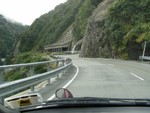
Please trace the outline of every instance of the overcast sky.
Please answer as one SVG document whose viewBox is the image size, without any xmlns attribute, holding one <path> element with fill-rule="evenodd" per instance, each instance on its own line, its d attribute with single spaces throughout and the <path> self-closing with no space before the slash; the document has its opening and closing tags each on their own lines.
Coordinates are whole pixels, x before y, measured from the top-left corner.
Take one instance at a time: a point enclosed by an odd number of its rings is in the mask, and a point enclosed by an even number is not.
<svg viewBox="0 0 150 113">
<path fill-rule="evenodd" d="M 10 18 L 25 25 L 31 25 L 34 20 L 43 14 L 46 13 L 55 8 L 55 6 L 61 3 L 63 3 L 68 0 L 0 0 L 0 14 L 1 14 Z"/>
</svg>

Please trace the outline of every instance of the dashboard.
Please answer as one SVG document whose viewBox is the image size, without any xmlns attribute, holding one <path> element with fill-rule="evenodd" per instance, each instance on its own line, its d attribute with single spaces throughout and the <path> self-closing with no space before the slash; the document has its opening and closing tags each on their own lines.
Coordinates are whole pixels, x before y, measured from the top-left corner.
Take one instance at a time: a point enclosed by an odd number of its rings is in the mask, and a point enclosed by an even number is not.
<svg viewBox="0 0 150 113">
<path fill-rule="evenodd" d="M 45 108 L 47 109 L 42 109 L 31 111 L 23 111 L 20 113 L 150 113 L 150 107 L 141 107 L 143 106 L 139 107 L 140 106 L 136 107 L 85 107 L 69 108 L 55 108 L 51 109 Z"/>
</svg>

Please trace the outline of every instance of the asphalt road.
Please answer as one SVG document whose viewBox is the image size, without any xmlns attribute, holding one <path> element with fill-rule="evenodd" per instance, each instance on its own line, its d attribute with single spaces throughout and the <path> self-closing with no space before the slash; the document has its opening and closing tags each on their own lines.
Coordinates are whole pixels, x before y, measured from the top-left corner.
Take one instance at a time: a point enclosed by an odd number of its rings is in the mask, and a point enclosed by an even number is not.
<svg viewBox="0 0 150 113">
<path fill-rule="evenodd" d="M 70 57 L 73 61 L 73 63 L 77 65 L 79 68 L 79 72 L 77 76 L 74 80 L 67 88 L 72 92 L 75 97 L 100 97 L 121 98 L 150 98 L 150 64 L 143 63 L 132 61 L 126 61 L 110 59 L 94 58 L 78 58 L 78 55 L 70 55 L 64 57 Z"/>
<path fill-rule="evenodd" d="M 94 58 L 79 58 L 78 55 L 65 55 L 61 57 L 70 57 L 73 61 L 74 65 L 62 76 L 58 79 L 57 78 L 53 78 L 53 83 L 51 84 L 45 85 L 48 83 L 46 82 L 38 86 L 41 87 L 36 89 L 36 92 L 40 93 L 45 101 L 53 99 L 56 89 L 64 87 L 68 89 L 73 93 L 74 97 L 97 97 L 118 98 L 150 98 L 150 64 L 132 61 L 125 61 L 112 59 Z M 29 92 L 24 92 L 27 93 Z"/>
</svg>

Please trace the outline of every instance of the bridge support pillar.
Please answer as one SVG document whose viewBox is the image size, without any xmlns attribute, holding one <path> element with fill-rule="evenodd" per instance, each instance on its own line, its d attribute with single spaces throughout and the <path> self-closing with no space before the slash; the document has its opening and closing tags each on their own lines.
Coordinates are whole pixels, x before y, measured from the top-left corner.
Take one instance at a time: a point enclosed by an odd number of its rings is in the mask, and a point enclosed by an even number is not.
<svg viewBox="0 0 150 113">
<path fill-rule="evenodd" d="M 60 49 L 60 52 L 62 52 L 62 46 Z"/>
</svg>

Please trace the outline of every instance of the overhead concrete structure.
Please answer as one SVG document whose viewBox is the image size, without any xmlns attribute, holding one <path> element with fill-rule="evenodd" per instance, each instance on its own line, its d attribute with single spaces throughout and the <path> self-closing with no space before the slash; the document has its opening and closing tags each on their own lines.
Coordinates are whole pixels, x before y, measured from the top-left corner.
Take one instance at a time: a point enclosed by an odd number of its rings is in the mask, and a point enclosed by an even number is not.
<svg viewBox="0 0 150 113">
<path fill-rule="evenodd" d="M 82 39 L 78 41 L 73 47 L 71 51 L 73 53 L 76 51 L 80 51 L 81 49 L 82 44 L 83 40 Z"/>
<path fill-rule="evenodd" d="M 72 45 L 72 40 L 67 41 L 62 43 L 56 43 L 51 45 L 47 45 L 43 48 L 47 51 L 50 52 L 58 52 L 71 51 Z"/>
</svg>

